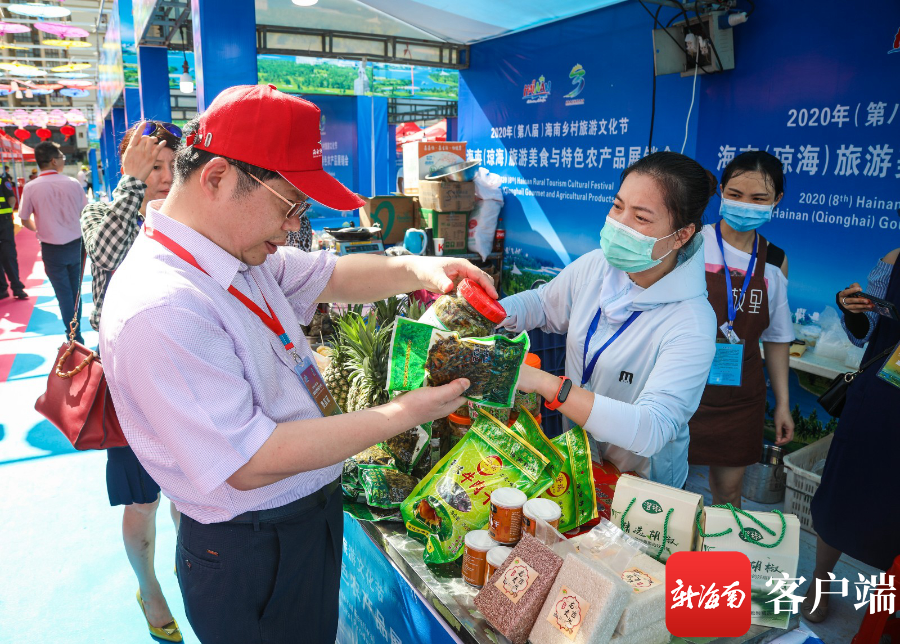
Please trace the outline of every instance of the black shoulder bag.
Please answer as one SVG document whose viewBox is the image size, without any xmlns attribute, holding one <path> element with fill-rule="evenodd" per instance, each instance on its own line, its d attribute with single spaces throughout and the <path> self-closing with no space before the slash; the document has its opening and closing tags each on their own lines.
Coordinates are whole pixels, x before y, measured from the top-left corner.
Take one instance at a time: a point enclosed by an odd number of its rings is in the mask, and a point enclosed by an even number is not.
<svg viewBox="0 0 900 644">
<path fill-rule="evenodd" d="M 817 399 L 819 403 L 831 417 L 840 417 L 844 407 L 848 390 L 852 382 L 862 373 L 873 364 L 885 358 L 893 352 L 895 347 L 892 346 L 865 363 L 858 370 L 838 375 L 832 382 L 826 391 Z"/>
</svg>

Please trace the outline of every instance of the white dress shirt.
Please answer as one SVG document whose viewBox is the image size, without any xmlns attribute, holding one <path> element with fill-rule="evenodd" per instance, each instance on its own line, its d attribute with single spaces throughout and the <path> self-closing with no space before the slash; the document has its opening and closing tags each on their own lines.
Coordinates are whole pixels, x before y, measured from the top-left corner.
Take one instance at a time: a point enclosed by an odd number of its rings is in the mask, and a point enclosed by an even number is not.
<svg viewBox="0 0 900 644">
<path fill-rule="evenodd" d="M 223 522 L 247 511 L 279 507 L 318 490 L 340 476 L 341 464 L 299 474 L 255 490 L 240 491 L 227 484 L 227 479 L 249 461 L 271 435 L 277 423 L 321 417 L 321 412 L 293 370 L 294 361 L 275 334 L 227 289 L 231 284 L 266 310 L 260 288 L 302 357 L 313 355 L 299 325 L 311 321 L 318 298 L 332 275 L 336 259 L 328 253 L 308 253 L 284 247 L 259 266 L 249 267 L 198 232 L 156 211 L 161 202 L 151 203 L 145 222 L 185 248 L 210 275 L 194 268 L 142 232 L 110 282 L 100 326 L 101 353 L 114 404 L 125 435 L 144 467 L 180 511 L 202 523 Z"/>
</svg>

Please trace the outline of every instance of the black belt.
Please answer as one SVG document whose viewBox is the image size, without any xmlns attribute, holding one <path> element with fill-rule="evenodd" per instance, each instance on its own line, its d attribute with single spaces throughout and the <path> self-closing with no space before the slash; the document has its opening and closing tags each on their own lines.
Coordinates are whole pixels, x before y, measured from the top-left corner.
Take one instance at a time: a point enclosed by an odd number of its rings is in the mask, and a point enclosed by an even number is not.
<svg viewBox="0 0 900 644">
<path fill-rule="evenodd" d="M 339 477 L 327 485 L 315 492 L 278 508 L 245 512 L 224 523 L 243 524 L 252 524 L 256 526 L 260 523 L 273 523 L 313 507 L 317 505 L 324 508 L 329 498 L 341 483 Z"/>
</svg>

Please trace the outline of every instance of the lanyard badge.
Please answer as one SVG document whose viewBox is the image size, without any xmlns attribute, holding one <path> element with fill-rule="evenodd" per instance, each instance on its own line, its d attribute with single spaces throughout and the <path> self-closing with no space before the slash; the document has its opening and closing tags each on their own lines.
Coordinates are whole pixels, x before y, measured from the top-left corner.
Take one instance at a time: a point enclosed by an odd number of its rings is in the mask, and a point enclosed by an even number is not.
<svg viewBox="0 0 900 644">
<path fill-rule="evenodd" d="M 721 231 L 721 222 L 715 226 L 718 245 L 722 254 L 727 290 L 726 296 L 728 308 L 728 319 L 720 328 L 727 341 L 732 344 L 739 344 L 741 340 L 734 331 L 733 327 L 737 312 L 730 270 L 727 264 Z M 744 277 L 739 297 L 737 301 L 740 306 L 742 305 L 754 271 L 756 263 L 758 246 L 758 235 L 755 234 L 753 248 L 747 270 Z"/>
<path fill-rule="evenodd" d="M 630 316 L 622 325 L 595 354 L 589 363 L 587 363 L 587 352 L 592 338 L 596 332 L 603 309 L 599 308 L 593 319 L 586 335 L 583 352 L 583 370 L 581 380 L 582 388 L 591 378 L 597 362 L 601 354 L 635 321 L 642 311 L 634 311 Z"/>
<path fill-rule="evenodd" d="M 330 416 L 342 413 L 336 402 L 329 392 L 317 367 L 308 357 L 302 357 L 296 352 L 295 347 L 277 316 L 260 289 L 260 293 L 268 310 L 268 314 L 249 298 L 232 285 L 227 290 L 261 320 L 279 339 L 294 361 L 294 371 L 324 416 Z M 166 235 L 146 225 L 144 230 L 148 237 L 159 243 L 183 260 L 208 275 L 207 271 L 201 267 L 192 254 Z"/>
</svg>

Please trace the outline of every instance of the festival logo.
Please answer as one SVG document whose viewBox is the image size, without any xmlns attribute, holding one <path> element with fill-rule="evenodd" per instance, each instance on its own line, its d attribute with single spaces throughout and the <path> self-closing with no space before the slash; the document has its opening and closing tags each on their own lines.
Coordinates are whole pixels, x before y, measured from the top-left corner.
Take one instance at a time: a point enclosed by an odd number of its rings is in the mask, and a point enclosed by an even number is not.
<svg viewBox="0 0 900 644">
<path fill-rule="evenodd" d="M 889 54 L 894 53 L 900 53 L 900 28 L 894 38 L 893 45 L 892 49 L 888 51 Z"/>
<path fill-rule="evenodd" d="M 529 104 L 546 102 L 550 95 L 551 87 L 550 81 L 546 81 L 543 75 L 524 86 L 523 99 Z"/>
<path fill-rule="evenodd" d="M 584 76 L 586 72 L 580 64 L 576 64 L 570 72 L 569 77 L 575 87 L 572 91 L 565 95 L 566 101 L 566 106 L 583 105 L 584 103 L 584 99 L 575 99 L 583 91 L 585 84 Z"/>
</svg>

